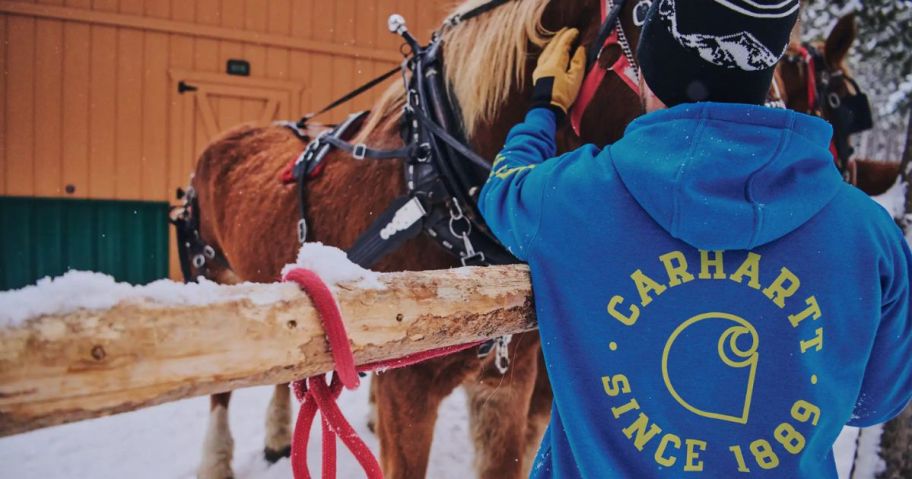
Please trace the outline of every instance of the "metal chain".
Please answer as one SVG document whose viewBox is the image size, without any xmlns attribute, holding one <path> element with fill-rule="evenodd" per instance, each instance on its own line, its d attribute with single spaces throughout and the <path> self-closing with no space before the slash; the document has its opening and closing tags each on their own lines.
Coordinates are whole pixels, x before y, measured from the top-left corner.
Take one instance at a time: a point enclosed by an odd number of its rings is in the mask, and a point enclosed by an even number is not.
<svg viewBox="0 0 912 479">
<path fill-rule="evenodd" d="M 639 67 L 630 44 L 623 27 L 623 20 L 618 19 L 617 24 L 618 42 L 625 56 L 633 69 L 634 74 L 639 82 L 639 75 L 640 77 Z M 613 0 L 608 0 L 609 4 L 609 7 L 613 7 L 614 3 Z"/>
</svg>

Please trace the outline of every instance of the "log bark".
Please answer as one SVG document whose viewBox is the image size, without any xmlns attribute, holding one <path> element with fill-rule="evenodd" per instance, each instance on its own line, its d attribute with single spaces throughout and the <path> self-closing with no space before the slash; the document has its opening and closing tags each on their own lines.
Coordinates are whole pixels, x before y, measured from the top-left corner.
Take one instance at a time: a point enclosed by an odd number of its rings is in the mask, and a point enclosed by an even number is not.
<svg viewBox="0 0 912 479">
<path fill-rule="evenodd" d="M 305 294 L 291 294 L 292 300 L 262 306 L 246 300 L 191 307 L 178 307 L 152 303 L 124 302 L 106 310 L 82 310 L 72 314 L 40 317 L 0 330 L 0 436 L 147 407 L 169 401 L 258 385 L 277 384 L 332 371 L 333 365 L 320 321 Z M 531 330 L 536 327 L 527 267 L 522 266 L 382 274 L 383 289 L 364 289 L 342 284 L 335 291 L 358 365 L 390 359 L 426 350 Z"/>
</svg>

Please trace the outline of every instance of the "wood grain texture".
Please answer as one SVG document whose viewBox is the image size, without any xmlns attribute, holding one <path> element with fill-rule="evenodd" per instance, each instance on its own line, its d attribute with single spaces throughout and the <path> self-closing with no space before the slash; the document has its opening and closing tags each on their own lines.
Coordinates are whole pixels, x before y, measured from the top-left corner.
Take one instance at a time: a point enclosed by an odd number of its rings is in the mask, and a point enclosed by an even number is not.
<svg viewBox="0 0 912 479">
<path fill-rule="evenodd" d="M 333 364 L 322 326 L 307 297 L 288 284 L 290 300 L 261 306 L 246 300 L 202 306 L 180 307 L 127 301 L 109 309 L 35 318 L 18 325 L 0 330 L 0 437 L 48 426 L 142 408 L 173 400 L 258 385 L 282 383 L 331 371 Z M 357 363 L 366 364 L 439 348 L 535 329 L 528 270 L 524 265 L 390 274 L 380 275 L 384 289 L 361 289 L 352 285 L 341 285 L 335 290 Z"/>
<path fill-rule="evenodd" d="M 0 195 L 6 194 L 7 172 L 7 144 L 6 121 L 7 85 L 7 78 L 8 74 L 7 65 L 7 51 L 9 43 L 7 34 L 8 26 L 8 22 L 7 17 L 0 17 Z"/>
</svg>

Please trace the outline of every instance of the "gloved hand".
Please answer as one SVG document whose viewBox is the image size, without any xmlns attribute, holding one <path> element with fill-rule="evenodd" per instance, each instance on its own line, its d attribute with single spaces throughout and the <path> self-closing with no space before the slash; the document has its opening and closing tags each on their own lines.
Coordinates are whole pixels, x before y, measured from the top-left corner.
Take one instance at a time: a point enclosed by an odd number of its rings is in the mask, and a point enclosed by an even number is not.
<svg viewBox="0 0 912 479">
<path fill-rule="evenodd" d="M 533 107 L 548 107 L 565 115 L 576 99 L 584 79 L 586 59 L 586 53 L 584 48 L 578 46 L 571 62 L 570 57 L 570 49 L 580 32 L 574 28 L 564 28 L 556 34 L 540 55 L 537 66 L 533 74 Z"/>
</svg>

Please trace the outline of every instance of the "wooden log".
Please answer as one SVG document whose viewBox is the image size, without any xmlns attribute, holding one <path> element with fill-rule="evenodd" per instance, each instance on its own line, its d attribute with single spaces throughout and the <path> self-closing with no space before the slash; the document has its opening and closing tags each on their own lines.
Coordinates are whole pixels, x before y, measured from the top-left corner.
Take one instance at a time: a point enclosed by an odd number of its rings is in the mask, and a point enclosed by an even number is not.
<svg viewBox="0 0 912 479">
<path fill-rule="evenodd" d="M 49 426 L 138 409 L 170 401 L 258 385 L 277 384 L 330 371 L 334 368 L 321 323 L 305 294 L 289 290 L 287 300 L 261 305 L 247 299 L 200 306 L 179 307 L 147 301 L 126 301 L 106 310 L 81 310 L 72 314 L 43 316 L 0 330 L 0 437 Z M 535 329 L 528 269 L 521 266 L 381 274 L 382 289 L 362 289 L 350 284 L 341 284 L 335 291 L 358 365 L 389 359 L 427 350 Z M 291 283 L 281 287 L 296 289 Z"/>
</svg>

